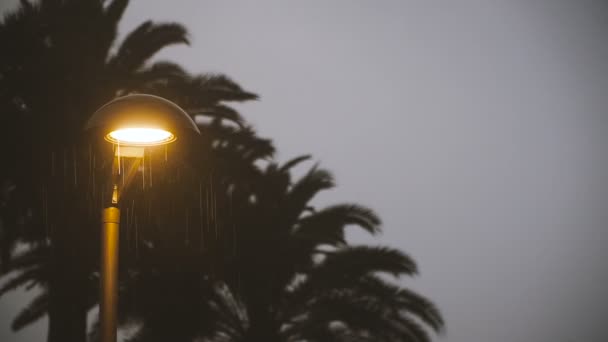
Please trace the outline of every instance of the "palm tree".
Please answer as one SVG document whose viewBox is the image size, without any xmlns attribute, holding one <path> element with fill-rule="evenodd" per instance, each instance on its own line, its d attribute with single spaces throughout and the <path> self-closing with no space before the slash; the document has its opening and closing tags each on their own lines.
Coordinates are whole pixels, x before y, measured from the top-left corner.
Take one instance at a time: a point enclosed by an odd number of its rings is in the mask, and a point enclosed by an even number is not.
<svg viewBox="0 0 608 342">
<path fill-rule="evenodd" d="M 281 314 L 288 318 L 281 333 L 288 340 L 301 339 L 322 341 L 333 340 L 359 340 L 427 342 L 431 340 L 423 324 L 439 332 L 443 327 L 443 320 L 437 308 L 427 299 L 405 288 L 399 287 L 380 277 L 377 273 L 385 273 L 398 277 L 402 275 L 410 276 L 416 274 L 416 266 L 412 259 L 397 250 L 381 247 L 355 246 L 357 247 L 344 247 L 327 253 L 324 260 L 314 267 L 298 285 L 288 292 L 286 302 L 287 309 Z"/>
<path fill-rule="evenodd" d="M 315 166 L 297 181 L 292 184 L 289 170 L 309 156 L 292 159 L 281 167 L 271 162 L 257 187 L 249 211 L 240 208 L 240 251 L 235 263 L 240 280 L 227 282 L 243 302 L 249 314 L 249 327 L 243 338 L 247 341 L 286 341 L 298 338 L 326 341 L 331 331 L 327 327 L 340 323 L 342 333 L 375 336 L 379 341 L 387 336 L 398 335 L 405 341 L 428 341 L 421 338 L 423 330 L 410 316 L 418 318 L 435 330 L 440 330 L 443 324 L 440 314 L 431 302 L 405 289 L 400 289 L 377 276 L 377 272 L 387 272 L 395 276 L 416 274 L 414 261 L 397 250 L 385 248 L 357 247 L 347 246 L 344 230 L 350 226 L 357 226 L 372 234 L 379 233 L 380 219 L 371 209 L 355 204 L 339 204 L 316 211 L 309 202 L 321 191 L 333 187 L 334 183 L 331 173 Z M 388 334 L 383 337 L 373 331 L 372 321 L 384 325 L 381 330 Z M 406 332 L 416 334 L 416 338 L 404 339 Z M 314 336 L 314 332 L 323 333 L 325 337 Z"/>
<path fill-rule="evenodd" d="M 9 164 L 0 168 L 3 185 L 1 251 L 3 272 L 21 271 L 0 290 L 0 294 L 21 285 L 41 287 L 42 291 L 17 317 L 12 327 L 19 328 L 49 313 L 49 341 L 84 341 L 86 330 L 86 311 L 96 303 L 97 235 L 98 209 L 103 201 L 103 178 L 111 152 L 83 141 L 79 133 L 90 112 L 113 97 L 132 92 L 154 93 L 173 100 L 192 114 L 210 118 L 200 123 L 202 137 L 196 144 L 199 151 L 177 159 L 178 150 L 159 151 L 146 155 L 146 171 L 139 176 L 143 186 L 125 195 L 122 264 L 121 322 L 142 326 L 134 340 L 189 340 L 197 336 L 212 336 L 253 341 L 285 341 L 295 339 L 366 339 L 392 340 L 396 336 L 423 336 L 408 315 L 417 317 L 436 330 L 442 325 L 439 314 L 427 300 L 376 277 L 376 272 L 414 274 L 413 261 L 393 250 L 347 247 L 344 236 L 345 226 L 354 224 L 376 234 L 380 221 L 371 210 L 357 205 L 340 205 L 316 211 L 309 205 L 315 194 L 334 185 L 328 171 L 313 168 L 306 176 L 292 184 L 289 170 L 307 157 L 298 158 L 282 166 L 272 163 L 262 172 L 256 165 L 270 157 L 274 150 L 270 141 L 261 139 L 225 101 L 248 101 L 257 98 L 223 75 L 190 75 L 171 62 L 147 62 L 164 46 L 188 42 L 186 30 L 178 24 L 143 23 L 114 48 L 116 27 L 129 1 L 73 0 L 42 0 L 36 5 L 23 0 L 20 8 L 0 23 L 0 44 L 12 53 L 0 55 L 0 118 L 3 127 L 12 127 L 2 138 L 1 150 Z M 333 278 L 326 275 L 362 258 L 378 261 L 354 269 L 346 268 Z M 31 249 L 16 256 L 11 253 L 18 242 L 28 243 Z M 358 323 L 356 318 L 374 315 L 376 319 Z M 190 160 L 190 167 L 179 163 L 180 159 Z"/>
<path fill-rule="evenodd" d="M 86 312 L 96 302 L 97 234 L 98 209 L 103 201 L 103 175 L 108 169 L 108 153 L 85 142 L 80 135 L 81 128 L 93 110 L 117 95 L 140 91 L 164 95 L 177 102 L 192 113 L 212 117 L 216 127 L 223 127 L 226 120 L 242 124 L 242 118 L 222 101 L 242 101 L 256 99 L 256 95 L 245 91 L 224 75 L 190 76 L 177 65 L 167 62 L 147 63 L 158 51 L 169 45 L 188 43 L 186 28 L 178 24 L 145 22 L 133 31 L 114 49 L 118 23 L 128 4 L 128 0 L 42 0 L 35 4 L 23 0 L 17 11 L 6 16 L 0 26 L 0 42 L 7 53 L 0 56 L 0 118 L 2 126 L 12 128 L 0 137 L 5 164 L 0 170 L 3 186 L 1 250 L 1 264 L 5 274 L 13 270 L 24 271 L 6 284 L 0 292 L 5 292 L 22 284 L 37 285 L 43 290 L 16 318 L 12 326 L 18 329 L 49 312 L 49 341 L 84 341 L 86 331 Z M 252 143 L 254 136 L 245 128 L 215 129 L 230 136 L 248 136 Z M 11 261 L 12 251 L 18 242 L 29 243 L 31 250 Z M 272 153 L 272 148 L 267 141 L 258 141 L 261 150 Z"/>
<path fill-rule="evenodd" d="M 346 226 L 357 226 L 374 235 L 379 232 L 380 219 L 371 209 L 356 204 L 339 204 L 315 211 L 309 203 L 318 192 L 333 187 L 333 178 L 328 171 L 315 167 L 293 184 L 289 170 L 309 156 L 296 158 L 282 166 L 272 163 L 245 184 L 231 182 L 228 178 L 214 183 L 217 190 L 215 219 L 218 223 L 211 222 L 216 231 L 206 253 L 193 258 L 185 255 L 197 251 L 183 247 L 179 250 L 157 246 L 157 250 L 148 252 L 163 260 L 151 261 L 155 268 L 141 269 L 123 295 L 131 305 L 123 318 L 124 326 L 135 325 L 137 332 L 130 341 L 190 341 L 197 337 L 207 341 L 350 341 L 357 340 L 430 342 L 426 326 L 436 331 L 442 331 L 443 321 L 438 309 L 427 299 L 407 289 L 395 285 L 379 274 L 385 273 L 396 277 L 416 274 L 417 269 L 413 260 L 397 250 L 382 247 L 348 246 L 345 236 Z M 230 216 L 226 203 L 239 215 Z M 180 275 L 175 274 L 175 265 L 180 265 Z"/>
<path fill-rule="evenodd" d="M 221 320 L 213 334 L 205 339 L 209 341 L 258 341 L 263 337 L 270 341 L 395 341 L 430 342 L 431 338 L 424 324 L 437 332 L 442 332 L 444 324 L 441 315 L 433 303 L 412 291 L 395 285 L 377 274 L 386 273 L 395 276 L 416 274 L 416 266 L 411 259 L 397 250 L 379 247 L 358 246 L 344 247 L 324 253 L 324 260 L 316 263 L 313 270 L 294 279 L 294 283 L 280 294 L 280 303 L 274 307 L 274 330 L 262 331 L 254 326 L 246 304 L 226 286 L 213 297 L 212 314 Z"/>
</svg>

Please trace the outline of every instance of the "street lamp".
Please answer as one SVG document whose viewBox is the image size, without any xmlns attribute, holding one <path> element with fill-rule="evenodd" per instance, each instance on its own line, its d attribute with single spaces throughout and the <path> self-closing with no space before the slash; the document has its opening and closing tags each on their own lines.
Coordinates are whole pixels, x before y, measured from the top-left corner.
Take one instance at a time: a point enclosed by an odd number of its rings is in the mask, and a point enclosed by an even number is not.
<svg viewBox="0 0 608 342">
<path fill-rule="evenodd" d="M 118 250 L 120 215 L 119 203 L 122 194 L 138 170 L 144 155 L 144 148 L 167 144 L 189 136 L 200 135 L 200 131 L 190 116 L 176 104 L 160 97 L 144 94 L 137 94 L 117 98 L 98 109 L 87 122 L 84 130 L 91 135 L 101 137 L 116 146 L 112 169 L 112 184 L 110 201 L 102 212 L 100 298 L 100 320 L 101 342 L 115 342 L 117 335 L 117 321 L 116 317 L 117 304 Z M 124 180 L 119 188 L 118 176 L 120 172 L 120 158 L 132 158 L 131 166 L 124 176 Z"/>
</svg>

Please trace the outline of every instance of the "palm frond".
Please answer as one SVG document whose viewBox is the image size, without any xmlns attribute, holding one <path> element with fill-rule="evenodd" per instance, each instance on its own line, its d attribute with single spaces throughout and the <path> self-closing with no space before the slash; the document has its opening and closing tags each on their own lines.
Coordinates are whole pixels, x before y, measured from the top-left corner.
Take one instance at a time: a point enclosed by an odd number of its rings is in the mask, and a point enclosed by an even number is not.
<svg viewBox="0 0 608 342">
<path fill-rule="evenodd" d="M 294 233 L 294 238 L 314 242 L 317 244 L 328 244 L 335 245 L 341 243 L 345 243 L 345 227 L 349 225 L 355 225 L 360 227 L 371 234 L 375 234 L 379 232 L 380 218 L 374 213 L 372 209 L 355 204 L 342 204 L 329 207 L 304 217 L 299 220 L 298 227 Z"/>
<path fill-rule="evenodd" d="M 236 124 L 241 128 L 245 128 L 245 122 L 242 116 L 234 109 L 226 105 L 221 104 L 217 104 L 212 106 L 198 109 L 194 108 L 187 108 L 186 110 L 193 116 L 197 115 L 201 115 L 209 117 L 214 119 L 227 120 Z"/>
<path fill-rule="evenodd" d="M 295 329 L 305 336 L 310 331 L 317 331 L 323 328 L 331 332 L 330 322 L 340 322 L 344 325 L 344 329 L 355 335 L 357 331 L 366 333 L 364 335 L 375 337 L 375 340 L 395 340 L 411 342 L 431 342 L 430 337 L 425 329 L 417 322 L 403 315 L 396 314 L 376 297 L 347 290 L 333 290 L 321 296 L 309 306 L 307 318 L 299 324 L 294 324 Z"/>
<path fill-rule="evenodd" d="M 26 251 L 12 257 L 11 264 L 12 269 L 18 270 L 21 269 L 25 269 L 34 266 L 41 266 L 47 263 L 50 251 L 47 245 L 43 244 L 38 245 L 30 248 Z"/>
<path fill-rule="evenodd" d="M 172 80 L 166 84 L 160 84 L 150 88 L 149 91 L 173 100 L 185 109 L 198 109 L 210 107 L 218 104 L 223 101 L 241 101 L 256 100 L 258 96 L 241 88 L 237 83 L 225 75 L 219 74 L 201 74 L 199 75 Z"/>
<path fill-rule="evenodd" d="M 129 0 L 113 0 L 106 6 L 106 15 L 112 25 L 117 25 L 121 18 L 127 6 L 128 6 Z"/>
<path fill-rule="evenodd" d="M 353 247 L 347 246 L 332 252 L 325 252 L 325 259 L 308 271 L 304 280 L 293 286 L 292 290 L 286 294 L 287 301 L 294 307 L 300 307 L 316 296 L 325 293 L 329 289 L 351 289 L 361 278 L 373 275 L 377 273 L 388 273 L 397 276 L 404 274 L 412 275 L 416 273 L 417 269 L 414 261 L 406 255 L 398 250 L 382 247 L 357 246 Z"/>
<path fill-rule="evenodd" d="M 251 162 L 256 160 L 269 158 L 274 154 L 275 150 L 271 141 L 257 136 L 254 130 L 250 127 L 237 128 L 224 125 L 215 124 L 211 126 L 198 125 L 202 135 L 217 142 L 216 150 L 221 151 L 229 149 L 239 153 L 244 160 Z"/>
<path fill-rule="evenodd" d="M 42 277 L 44 271 L 39 267 L 33 267 L 21 272 L 17 275 L 11 278 L 4 283 L 0 288 L 0 297 L 10 291 L 14 290 L 23 285 L 30 283 L 35 283 L 40 281 Z"/>
<path fill-rule="evenodd" d="M 241 338 L 245 334 L 249 324 L 246 309 L 244 303 L 237 297 L 233 293 L 226 284 L 222 286 L 216 286 L 210 302 L 212 311 L 218 316 L 215 323 L 217 329 L 216 333 L 220 332 L 235 339 Z"/>
<path fill-rule="evenodd" d="M 158 61 L 149 66 L 137 71 L 128 77 L 120 86 L 129 90 L 145 90 L 145 87 L 156 82 L 166 83 L 172 80 L 189 77 L 184 69 L 177 64 L 166 61 Z"/>
<path fill-rule="evenodd" d="M 306 337 L 312 332 L 316 335 L 321 331 L 325 330 L 327 333 L 331 333 L 330 326 L 330 322 L 341 322 L 349 328 L 365 331 L 371 335 L 377 337 L 386 334 L 390 329 L 390 325 L 383 307 L 376 302 L 373 298 L 365 297 L 356 297 L 349 293 L 340 291 L 331 291 L 333 292 L 327 293 L 305 309 L 307 313 L 303 320 L 294 322 L 288 333 Z"/>
<path fill-rule="evenodd" d="M 334 180 L 333 176 L 328 170 L 320 169 L 319 170 L 316 165 L 308 171 L 309 172 L 295 183 L 291 188 L 289 192 L 285 203 L 284 214 L 285 220 L 288 224 L 296 221 L 312 199 L 317 193 L 323 190 L 331 188 L 334 186 Z"/>
<path fill-rule="evenodd" d="M 180 24 L 174 23 L 155 23 L 151 21 L 146 21 L 129 34 L 125 39 L 119 48 L 115 56 L 114 55 L 108 63 L 118 71 L 127 72 L 135 70 L 142 66 L 146 61 L 163 48 L 175 44 L 189 44 L 186 28 Z"/>
<path fill-rule="evenodd" d="M 304 161 L 311 159 L 312 155 L 303 155 L 292 159 L 283 164 L 279 169 L 280 172 L 287 172 L 292 168 Z"/>
<path fill-rule="evenodd" d="M 397 312 L 405 313 L 416 317 L 431 327 L 437 332 L 441 332 L 444 328 L 445 323 L 439 309 L 430 301 L 424 297 L 406 288 L 403 288 L 389 283 L 376 276 L 368 276 L 360 278 L 360 280 L 353 284 L 353 287 L 362 293 L 366 293 L 377 297 L 389 306 L 393 306 Z"/>
<path fill-rule="evenodd" d="M 27 325 L 39 319 L 47 313 L 48 309 L 49 301 L 49 297 L 47 292 L 45 291 L 34 298 L 14 319 L 12 323 L 11 327 L 14 331 L 18 331 Z"/>
<path fill-rule="evenodd" d="M 212 102 L 225 101 L 245 101 L 258 99 L 258 95 L 246 91 L 237 84 L 237 83 L 227 76 L 222 74 L 201 74 L 193 79 L 193 82 L 201 89 L 205 89 L 205 97 Z"/>
<path fill-rule="evenodd" d="M 391 274 L 396 277 L 403 274 L 408 275 L 412 275 L 417 274 L 417 267 L 415 261 L 407 255 L 399 250 L 387 247 L 355 246 L 345 248 L 332 252 L 327 252 L 326 258 L 319 266 L 317 276 L 326 276 L 331 278 L 333 274 L 340 274 L 344 277 L 348 277 L 352 279 L 378 272 L 382 272 Z"/>
<path fill-rule="evenodd" d="M 431 339 L 427 331 L 417 322 L 405 316 L 401 316 L 390 321 L 392 329 L 389 333 L 397 339 L 401 341 L 410 342 L 431 342 Z"/>
</svg>

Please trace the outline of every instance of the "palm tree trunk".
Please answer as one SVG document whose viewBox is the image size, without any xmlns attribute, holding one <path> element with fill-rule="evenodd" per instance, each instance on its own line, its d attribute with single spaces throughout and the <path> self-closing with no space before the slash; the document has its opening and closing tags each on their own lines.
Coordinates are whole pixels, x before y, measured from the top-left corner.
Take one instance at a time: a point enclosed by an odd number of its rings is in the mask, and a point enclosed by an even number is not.
<svg viewBox="0 0 608 342">
<path fill-rule="evenodd" d="M 53 259 L 53 273 L 50 280 L 49 285 L 48 335 L 47 342 L 82 342 L 86 341 L 87 322 L 87 280 L 86 273 L 82 272 L 82 268 L 75 264 L 73 256 L 69 257 L 69 253 L 63 253 L 55 248 L 55 256 Z"/>
<path fill-rule="evenodd" d="M 84 210 L 80 206 L 82 201 L 78 195 L 78 189 L 70 188 L 65 184 L 66 180 L 54 184 L 57 201 L 51 204 L 49 209 L 54 215 L 54 226 L 50 230 L 51 246 L 49 286 L 48 331 L 47 342 L 86 342 L 88 289 L 87 255 L 88 237 L 84 233 L 85 229 L 83 217 Z"/>
</svg>

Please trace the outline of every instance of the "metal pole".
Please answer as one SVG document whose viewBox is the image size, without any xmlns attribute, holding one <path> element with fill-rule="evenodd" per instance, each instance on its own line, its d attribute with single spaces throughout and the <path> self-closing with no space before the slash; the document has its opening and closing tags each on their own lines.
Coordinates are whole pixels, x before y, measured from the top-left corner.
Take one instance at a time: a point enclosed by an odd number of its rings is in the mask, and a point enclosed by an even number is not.
<svg viewBox="0 0 608 342">
<path fill-rule="evenodd" d="M 115 207 L 108 207 L 103 209 L 102 214 L 101 249 L 101 256 L 100 313 L 100 326 L 101 342 L 116 342 L 117 338 L 117 317 L 118 281 L 118 252 L 119 234 L 120 210 Z"/>
</svg>

